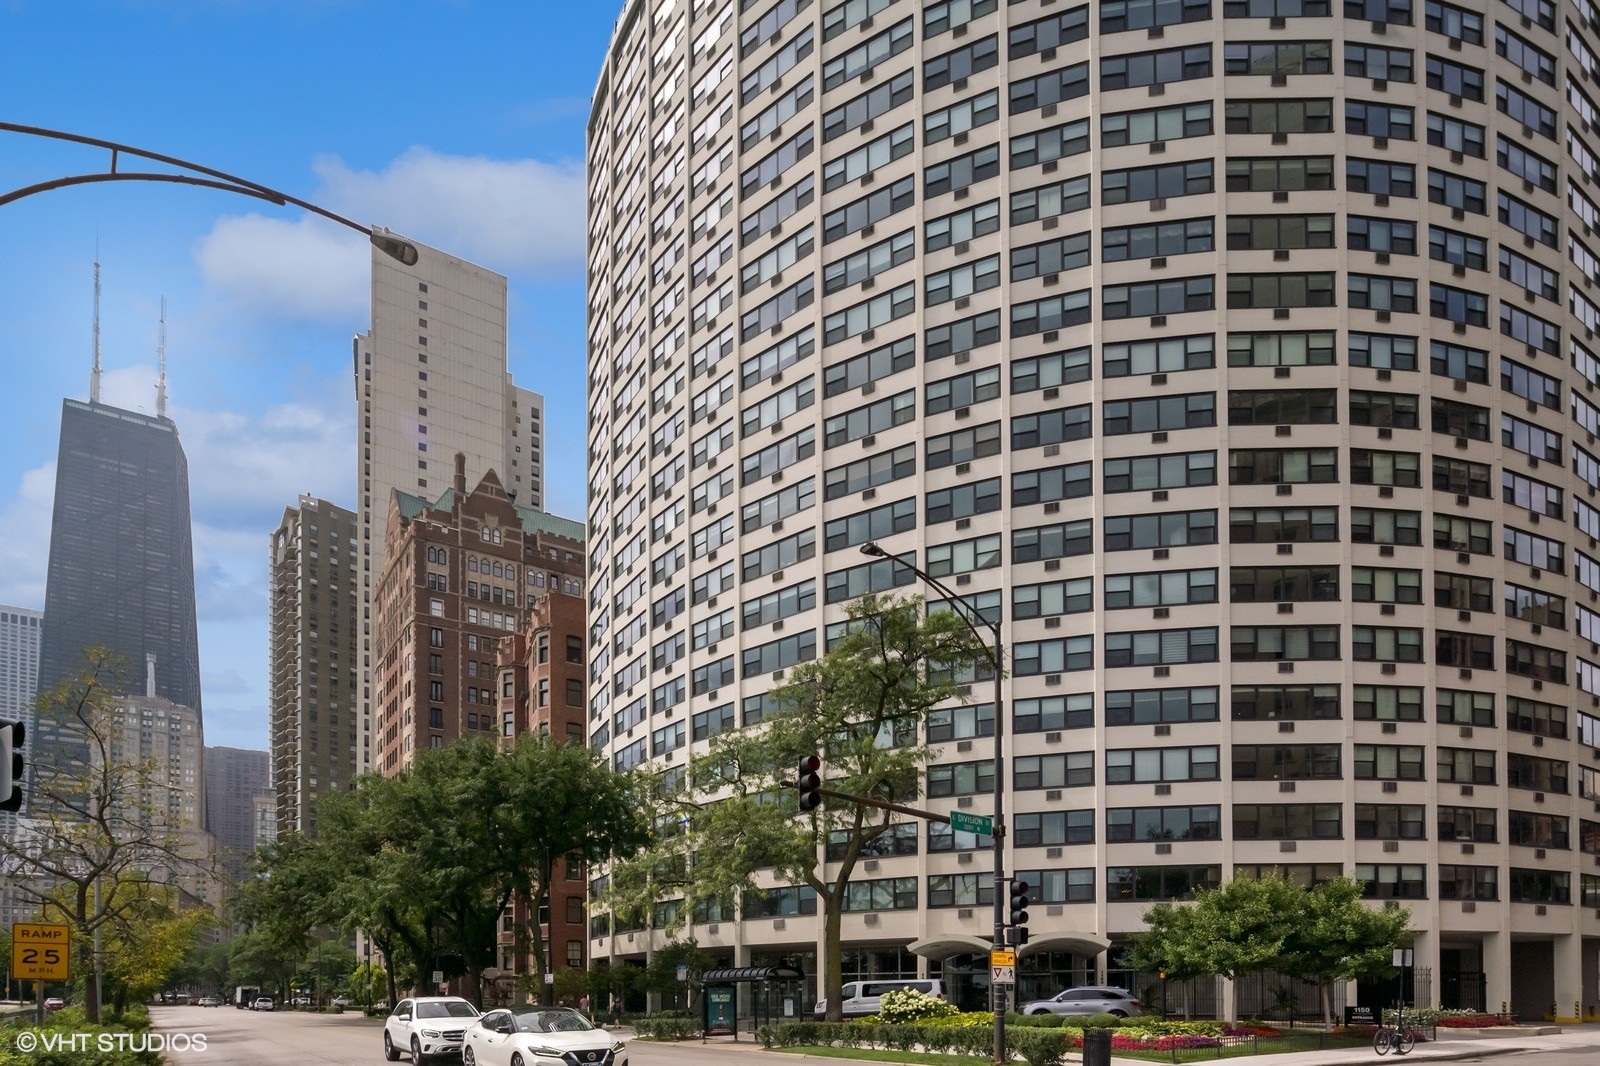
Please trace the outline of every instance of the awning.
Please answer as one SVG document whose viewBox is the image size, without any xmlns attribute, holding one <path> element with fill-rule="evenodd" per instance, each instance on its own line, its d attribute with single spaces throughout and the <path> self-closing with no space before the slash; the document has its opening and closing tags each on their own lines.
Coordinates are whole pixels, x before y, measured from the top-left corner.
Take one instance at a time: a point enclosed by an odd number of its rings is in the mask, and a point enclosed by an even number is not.
<svg viewBox="0 0 1600 1066">
<path fill-rule="evenodd" d="M 1079 955 L 1094 956 L 1106 951 L 1110 945 L 1110 940 L 1098 934 L 1087 932 L 1036 933 L 1027 944 L 1017 949 L 1019 957 L 1050 951 L 1069 951 Z M 958 933 L 931 937 L 913 942 L 908 948 L 912 953 L 937 961 L 959 954 L 986 954 L 993 948 L 990 940 L 975 935 Z"/>
<path fill-rule="evenodd" d="M 772 980 L 804 980 L 805 976 L 802 971 L 790 966 L 748 966 L 707 970 L 700 975 L 700 981 L 705 984 L 750 982 Z"/>
<path fill-rule="evenodd" d="M 941 960 L 953 955 L 966 954 L 987 954 L 992 946 L 989 940 L 968 934 L 948 934 L 915 941 L 908 946 L 908 950 L 915 954 L 934 960 Z"/>
<path fill-rule="evenodd" d="M 1066 951 L 1085 956 L 1094 956 L 1105 952 L 1111 944 L 1110 939 L 1095 933 L 1070 931 L 1058 933 L 1041 933 L 1033 935 L 1029 943 L 1018 950 L 1019 957 L 1047 951 Z"/>
</svg>

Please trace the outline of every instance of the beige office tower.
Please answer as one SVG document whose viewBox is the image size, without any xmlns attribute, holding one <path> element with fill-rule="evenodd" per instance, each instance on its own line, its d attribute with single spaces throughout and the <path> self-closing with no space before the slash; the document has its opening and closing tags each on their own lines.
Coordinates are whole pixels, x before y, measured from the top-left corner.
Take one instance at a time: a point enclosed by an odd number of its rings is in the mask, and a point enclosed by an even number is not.
<svg viewBox="0 0 1600 1066">
<path fill-rule="evenodd" d="M 1600 509 L 1599 324 L 1600 14 L 1590 0 L 738 0 L 633 0 L 625 4 L 598 80 L 589 129 L 590 484 L 592 731 L 622 767 L 759 718 L 769 686 L 822 649 L 852 596 L 906 585 L 906 572 L 859 553 L 869 538 L 938 576 L 1006 629 L 1006 868 L 1038 887 L 1018 991 L 1024 999 L 1102 977 L 1145 994 L 1159 979 L 1123 971 L 1121 947 L 1153 903 L 1275 869 L 1306 883 L 1340 872 L 1365 882 L 1373 905 L 1411 908 L 1421 1001 L 1569 1017 L 1599 1000 Z M 961 1002 L 984 1000 L 991 882 L 980 840 L 914 821 L 863 869 L 844 922 L 846 977 L 942 975 Z M 773 883 L 730 918 L 685 933 L 732 964 L 796 961 L 815 974 L 819 927 L 809 889 Z M 929 807 L 989 812 L 991 706 L 977 703 L 941 714 L 928 737 L 944 751 L 925 779 Z M 1265 982 L 1202 982 L 1190 1001 L 1249 1015 L 1274 1008 Z M 594 941 L 593 957 L 641 955 L 661 935 L 634 929 Z M 1350 987 L 1347 1002 L 1387 1000 L 1388 987 Z"/>
<path fill-rule="evenodd" d="M 357 445 L 358 523 L 361 604 L 360 773 L 371 771 L 371 705 L 372 591 L 381 570 L 391 489 L 433 500 L 451 486 L 456 452 L 466 455 L 468 482 L 474 484 L 492 468 L 517 504 L 538 509 L 543 507 L 543 396 L 513 385 L 507 362 L 507 282 L 504 276 L 413 241 L 421 256 L 415 266 L 405 266 L 375 247 L 372 256 L 372 328 L 353 341 L 353 371 L 360 414 Z"/>
<path fill-rule="evenodd" d="M 276 797 L 276 831 L 317 834 L 317 799 L 330 792 L 350 790 L 363 768 L 359 708 L 361 636 L 357 517 L 352 511 L 303 493 L 294 507 L 287 508 L 269 544 L 270 610 L 270 782 Z M 252 786 L 234 800 L 252 813 L 257 790 Z M 246 814 L 241 832 L 247 841 L 260 833 Z"/>
</svg>

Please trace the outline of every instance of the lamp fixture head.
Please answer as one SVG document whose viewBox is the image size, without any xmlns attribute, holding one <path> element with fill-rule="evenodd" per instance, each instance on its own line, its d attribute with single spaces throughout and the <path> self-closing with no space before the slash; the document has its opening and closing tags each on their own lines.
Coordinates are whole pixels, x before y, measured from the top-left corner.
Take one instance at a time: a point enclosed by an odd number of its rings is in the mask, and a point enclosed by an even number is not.
<svg viewBox="0 0 1600 1066">
<path fill-rule="evenodd" d="M 888 553 L 874 542 L 869 541 L 863 544 L 860 548 L 860 552 L 865 555 L 882 558 L 886 558 Z"/>
</svg>

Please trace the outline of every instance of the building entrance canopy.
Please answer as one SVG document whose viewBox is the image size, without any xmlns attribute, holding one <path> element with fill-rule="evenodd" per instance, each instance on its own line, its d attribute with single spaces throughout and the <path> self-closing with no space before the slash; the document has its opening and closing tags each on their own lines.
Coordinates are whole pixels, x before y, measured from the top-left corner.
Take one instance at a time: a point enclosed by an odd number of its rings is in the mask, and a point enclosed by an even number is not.
<svg viewBox="0 0 1600 1066">
<path fill-rule="evenodd" d="M 1034 936 L 1028 944 L 1016 949 L 1019 957 L 1050 951 L 1066 951 L 1089 957 L 1099 955 L 1111 945 L 1108 939 L 1096 933 L 1068 931 Z M 913 953 L 937 961 L 955 955 L 988 953 L 993 946 L 989 940 L 971 934 L 948 934 L 915 941 L 907 948 Z"/>
</svg>

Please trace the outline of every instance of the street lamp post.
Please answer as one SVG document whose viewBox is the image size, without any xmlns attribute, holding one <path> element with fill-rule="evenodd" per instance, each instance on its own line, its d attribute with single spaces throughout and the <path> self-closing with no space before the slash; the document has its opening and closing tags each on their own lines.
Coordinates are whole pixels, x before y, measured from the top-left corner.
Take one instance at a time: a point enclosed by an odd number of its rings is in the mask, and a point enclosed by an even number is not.
<svg viewBox="0 0 1600 1066">
<path fill-rule="evenodd" d="M 862 554 L 886 560 L 911 572 L 954 602 L 959 602 L 965 610 L 955 611 L 979 641 L 984 643 L 990 658 L 994 676 L 993 779 L 993 827 L 991 837 L 993 868 L 993 922 L 992 951 L 1005 950 L 1006 895 L 1001 888 L 1004 879 L 1004 840 L 1005 836 L 1004 803 L 1005 791 L 1003 757 L 1004 715 L 1002 687 L 1004 648 L 1000 621 L 985 618 L 972 602 L 914 564 L 890 554 L 874 542 L 866 542 L 860 549 Z M 1007 1061 L 1005 1042 L 1005 1015 L 1006 997 L 999 984 L 991 980 L 991 1003 L 994 1015 L 992 1062 L 998 1066 Z M 987 643 L 975 624 L 975 619 L 983 622 L 992 635 L 992 644 Z"/>
<path fill-rule="evenodd" d="M 0 121 L 0 131 L 76 143 L 106 150 L 112 153 L 107 171 L 57 178 L 0 194 L 0 206 L 36 194 L 70 186 L 119 181 L 139 181 L 182 184 L 221 190 L 251 197 L 281 206 L 293 205 L 366 235 L 372 245 L 406 266 L 415 265 L 420 257 L 417 247 L 380 227 L 366 226 L 317 205 L 252 181 L 191 162 L 118 143 L 66 132 Z M 128 156 L 191 172 L 187 173 L 164 171 L 134 172 L 118 170 L 118 163 L 121 156 Z"/>
</svg>

